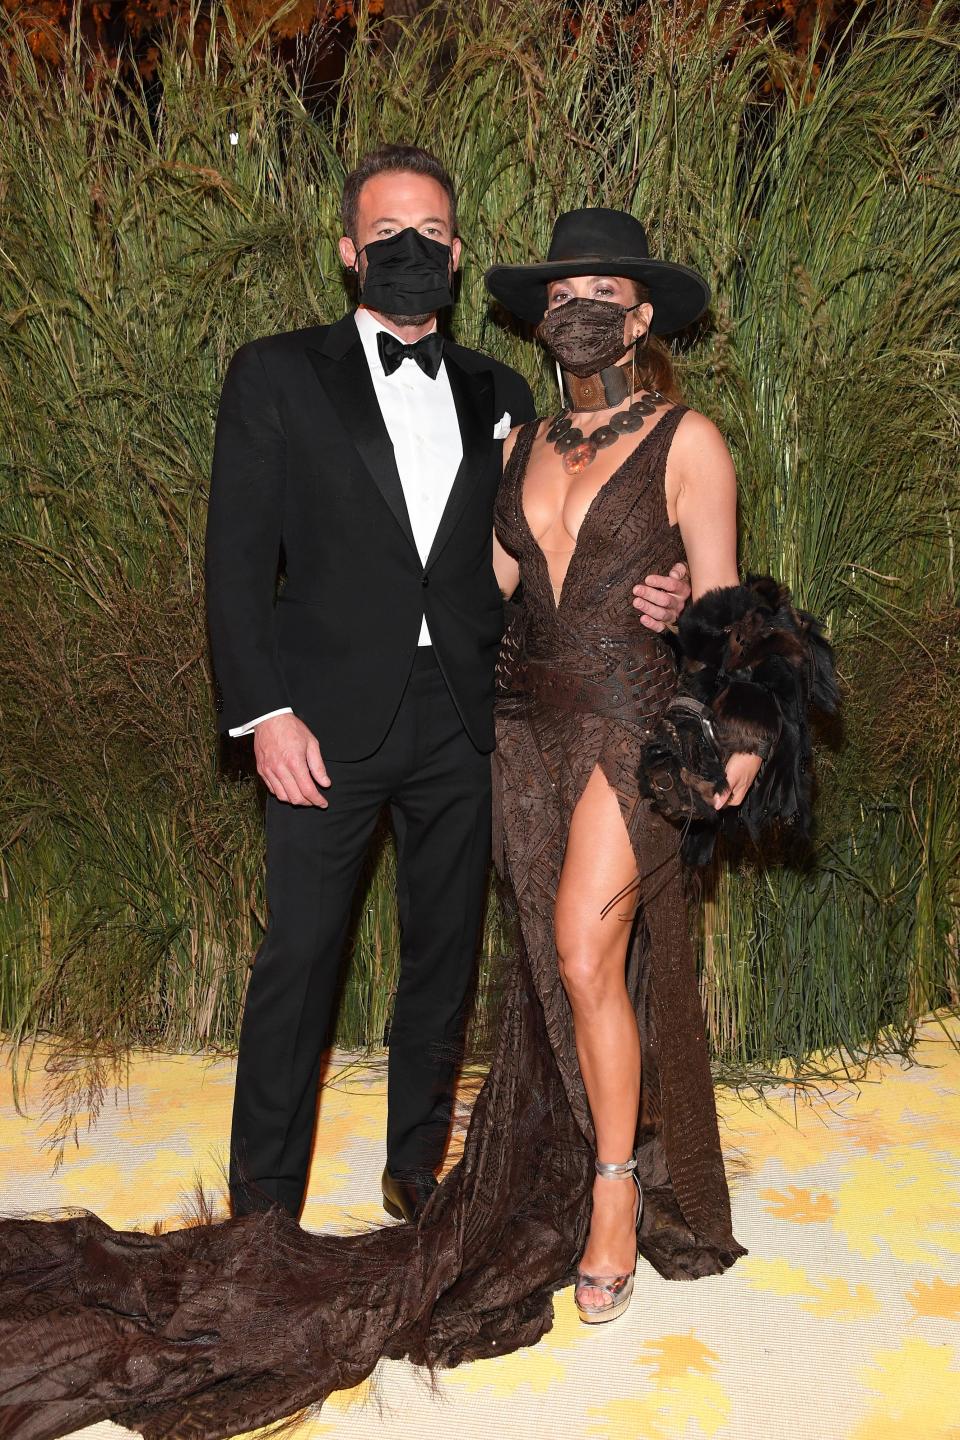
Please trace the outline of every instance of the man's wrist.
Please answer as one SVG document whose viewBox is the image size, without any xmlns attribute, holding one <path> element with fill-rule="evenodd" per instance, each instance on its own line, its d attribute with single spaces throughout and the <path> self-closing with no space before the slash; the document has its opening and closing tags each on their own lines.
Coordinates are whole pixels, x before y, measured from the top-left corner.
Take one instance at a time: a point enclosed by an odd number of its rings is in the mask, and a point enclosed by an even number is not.
<svg viewBox="0 0 960 1440">
<path fill-rule="evenodd" d="M 230 728 L 227 733 L 232 737 L 241 737 L 252 733 L 258 725 L 267 720 L 283 714 L 293 714 L 292 707 L 286 706 L 264 714 L 252 720 L 241 726 Z"/>
</svg>

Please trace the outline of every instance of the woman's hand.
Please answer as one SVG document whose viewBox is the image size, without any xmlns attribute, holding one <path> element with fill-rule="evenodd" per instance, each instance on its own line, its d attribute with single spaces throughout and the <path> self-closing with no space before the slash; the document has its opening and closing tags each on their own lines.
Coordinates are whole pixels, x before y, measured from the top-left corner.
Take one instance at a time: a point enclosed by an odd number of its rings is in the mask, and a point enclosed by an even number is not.
<svg viewBox="0 0 960 1440">
<path fill-rule="evenodd" d="M 714 797 L 714 808 L 719 809 L 729 805 L 737 806 L 741 803 L 754 780 L 762 762 L 760 756 L 746 752 L 735 752 L 730 757 L 725 767 L 725 771 L 729 789 Z"/>
</svg>

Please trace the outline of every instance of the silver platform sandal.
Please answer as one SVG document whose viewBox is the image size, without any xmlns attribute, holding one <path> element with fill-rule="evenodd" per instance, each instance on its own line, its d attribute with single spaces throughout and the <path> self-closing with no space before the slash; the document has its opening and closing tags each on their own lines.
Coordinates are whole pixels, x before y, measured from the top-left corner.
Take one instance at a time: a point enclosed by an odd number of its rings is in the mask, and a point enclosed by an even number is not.
<svg viewBox="0 0 960 1440">
<path fill-rule="evenodd" d="M 601 1276 L 588 1274 L 578 1270 L 574 1295 L 574 1299 L 579 1318 L 586 1324 L 606 1323 L 613 1320 L 625 1312 L 632 1300 L 636 1262 L 633 1271 L 622 1274 Z M 635 1228 L 639 1227 L 643 1211 L 643 1191 L 636 1173 L 636 1160 L 632 1157 L 628 1161 L 620 1163 L 595 1162 L 596 1173 L 603 1178 L 612 1179 L 628 1175 L 633 1177 L 638 1192 L 638 1202 Z M 602 1291 L 610 1300 L 596 1306 L 582 1304 L 577 1293 L 586 1287 Z"/>
</svg>

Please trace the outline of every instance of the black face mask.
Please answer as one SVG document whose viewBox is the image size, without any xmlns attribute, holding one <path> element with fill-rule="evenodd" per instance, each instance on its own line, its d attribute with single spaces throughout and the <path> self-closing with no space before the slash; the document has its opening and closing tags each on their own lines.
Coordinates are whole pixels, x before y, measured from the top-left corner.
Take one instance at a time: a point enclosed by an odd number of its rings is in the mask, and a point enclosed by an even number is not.
<svg viewBox="0 0 960 1440">
<path fill-rule="evenodd" d="M 560 366 L 579 378 L 590 376 L 615 363 L 631 346 L 624 346 L 624 317 L 641 303 L 628 307 L 609 301 L 577 298 L 570 300 L 548 312 L 537 328 L 536 333 Z"/>
<path fill-rule="evenodd" d="M 402 316 L 428 314 L 452 304 L 451 281 L 451 247 L 421 234 L 414 227 L 408 227 L 393 235 L 363 247 L 367 260 L 366 272 L 361 285 L 361 300 L 364 305 L 381 313 Z"/>
</svg>

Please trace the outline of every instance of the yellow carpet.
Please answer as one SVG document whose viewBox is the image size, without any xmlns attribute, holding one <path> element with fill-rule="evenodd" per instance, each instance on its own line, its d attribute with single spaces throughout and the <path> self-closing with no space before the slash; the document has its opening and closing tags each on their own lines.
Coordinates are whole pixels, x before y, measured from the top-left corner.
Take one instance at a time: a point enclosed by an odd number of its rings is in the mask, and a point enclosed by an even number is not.
<svg viewBox="0 0 960 1440">
<path fill-rule="evenodd" d="M 725 1276 L 685 1284 L 665 1282 L 642 1265 L 632 1309 L 611 1326 L 587 1328 L 576 1319 L 569 1290 L 557 1296 L 555 1329 L 537 1347 L 442 1374 L 435 1390 L 409 1365 L 388 1361 L 358 1390 L 337 1394 L 296 1432 L 296 1440 L 431 1440 L 521 1440 L 600 1437 L 626 1440 L 960 1440 L 960 1057 L 939 1023 L 925 1024 L 915 1066 L 889 1061 L 873 1064 L 865 1083 L 810 1095 L 785 1086 L 760 1100 L 725 1091 L 719 1095 L 723 1144 L 733 1172 L 734 1231 L 751 1252 Z M 133 1057 L 129 1084 L 80 1137 L 55 1175 L 42 1142 L 50 1127 L 38 1120 L 44 1076 L 34 1072 L 28 1089 L 29 1118 L 16 1114 L 6 1064 L 0 1092 L 0 1210 L 89 1206 L 118 1228 L 174 1224 L 198 1177 L 224 1207 L 224 1165 L 234 1069 L 230 1061 L 142 1054 Z M 383 1155 L 385 1089 L 382 1068 L 338 1056 L 328 1078 L 303 1224 L 312 1229 L 351 1227 L 385 1220 L 377 1198 Z M 81 1432 L 87 1440 L 129 1433 L 104 1423 Z M 947 1021 L 947 1032 L 960 1043 L 960 1022 Z"/>
</svg>

